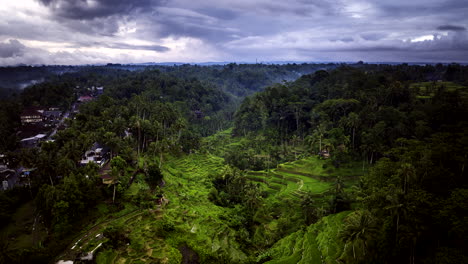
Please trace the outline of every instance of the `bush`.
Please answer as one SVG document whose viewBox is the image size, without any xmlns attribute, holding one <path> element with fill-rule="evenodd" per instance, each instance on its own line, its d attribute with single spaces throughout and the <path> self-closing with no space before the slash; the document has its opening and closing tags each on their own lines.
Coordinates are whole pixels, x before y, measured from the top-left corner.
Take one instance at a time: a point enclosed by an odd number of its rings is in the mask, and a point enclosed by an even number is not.
<svg viewBox="0 0 468 264">
<path fill-rule="evenodd" d="M 152 165 L 149 165 L 146 171 L 146 180 L 150 186 L 154 187 L 159 184 L 159 183 L 163 178 L 163 176 L 159 168 L 160 167 L 155 164 L 150 164 Z"/>
</svg>

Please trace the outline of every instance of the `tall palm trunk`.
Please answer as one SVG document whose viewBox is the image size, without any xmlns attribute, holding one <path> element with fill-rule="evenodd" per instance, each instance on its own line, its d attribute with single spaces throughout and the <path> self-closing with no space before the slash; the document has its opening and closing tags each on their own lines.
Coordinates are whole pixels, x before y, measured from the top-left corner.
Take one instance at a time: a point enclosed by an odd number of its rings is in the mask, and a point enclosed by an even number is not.
<svg viewBox="0 0 468 264">
<path fill-rule="evenodd" d="M 113 203 L 115 203 L 115 199 L 116 189 L 116 183 L 114 183 L 113 197 Z"/>
</svg>

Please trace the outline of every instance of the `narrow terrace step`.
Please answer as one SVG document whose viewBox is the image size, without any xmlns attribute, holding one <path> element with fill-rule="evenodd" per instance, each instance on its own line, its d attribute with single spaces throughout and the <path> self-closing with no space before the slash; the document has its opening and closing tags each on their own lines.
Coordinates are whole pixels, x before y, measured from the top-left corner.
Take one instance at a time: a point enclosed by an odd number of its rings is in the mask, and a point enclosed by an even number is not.
<svg viewBox="0 0 468 264">
<path fill-rule="evenodd" d="M 264 179 L 258 178 L 254 176 L 251 176 L 247 175 L 246 178 L 252 181 L 257 182 L 263 183 L 269 186 L 270 184 L 269 182 Z"/>
<path fill-rule="evenodd" d="M 281 179 L 286 179 L 284 180 L 292 182 L 297 183 L 298 183 L 302 180 L 297 178 L 296 178 L 292 176 L 288 176 L 279 174 L 277 172 L 273 172 L 273 175 L 278 175 L 278 176 L 283 178 Z"/>
<path fill-rule="evenodd" d="M 322 181 L 329 182 L 334 181 L 336 180 L 336 176 L 323 176 L 313 175 L 308 173 L 300 172 L 294 170 L 281 167 L 276 169 L 278 171 L 287 173 L 292 174 L 299 175 L 311 178 Z"/>
</svg>

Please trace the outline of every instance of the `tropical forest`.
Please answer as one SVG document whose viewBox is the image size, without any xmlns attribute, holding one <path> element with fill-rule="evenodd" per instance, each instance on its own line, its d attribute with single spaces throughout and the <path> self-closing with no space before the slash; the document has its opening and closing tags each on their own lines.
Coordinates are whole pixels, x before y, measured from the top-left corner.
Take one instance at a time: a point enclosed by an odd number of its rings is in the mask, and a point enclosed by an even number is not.
<svg viewBox="0 0 468 264">
<path fill-rule="evenodd" d="M 24 66 L 0 68 L 0 179 L 2 183 L 0 194 L 0 263 L 266 263 L 270 264 L 395 263 L 468 263 L 468 66 L 454 63 L 436 64 L 359 63 L 231 63 L 208 65 L 186 64 L 163 65 L 115 64 L 70 66 Z M 14 88 L 5 81 L 27 83 L 24 88 Z"/>
</svg>

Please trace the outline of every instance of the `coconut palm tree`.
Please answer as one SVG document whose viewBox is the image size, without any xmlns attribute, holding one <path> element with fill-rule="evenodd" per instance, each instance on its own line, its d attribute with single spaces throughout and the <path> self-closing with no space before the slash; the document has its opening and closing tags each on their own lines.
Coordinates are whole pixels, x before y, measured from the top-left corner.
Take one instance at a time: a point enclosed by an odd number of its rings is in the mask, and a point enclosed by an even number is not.
<svg viewBox="0 0 468 264">
<path fill-rule="evenodd" d="M 339 259 L 344 260 L 349 252 L 348 246 L 352 248 L 352 252 L 353 260 L 357 262 L 365 255 L 369 247 L 368 242 L 372 240 L 376 233 L 377 229 L 375 220 L 373 216 L 369 211 L 365 210 L 361 210 L 351 213 L 344 221 L 345 223 L 343 228 L 339 234 L 340 239 L 345 243 L 344 247 L 343 252 Z"/>
<path fill-rule="evenodd" d="M 347 125 L 352 128 L 352 148 L 354 151 L 355 141 L 355 131 L 357 126 L 359 122 L 359 117 L 357 113 L 351 112 L 348 116 L 346 120 Z"/>
<path fill-rule="evenodd" d="M 111 161 L 111 174 L 112 178 L 111 185 L 112 183 L 114 189 L 113 192 L 113 204 L 115 201 L 116 185 L 120 182 L 119 179 L 125 172 L 125 169 L 127 165 L 125 161 L 119 156 L 115 156 Z"/>
</svg>

